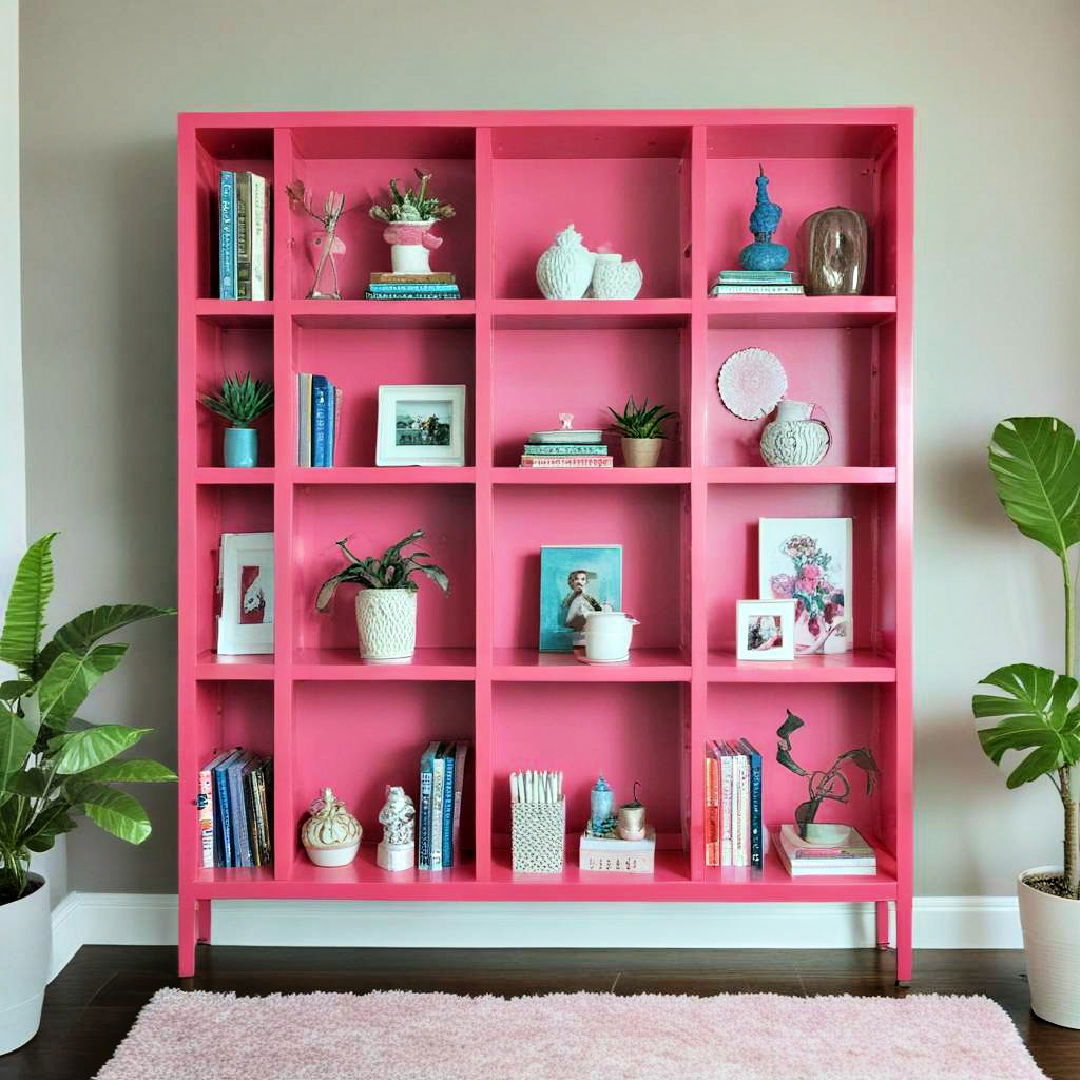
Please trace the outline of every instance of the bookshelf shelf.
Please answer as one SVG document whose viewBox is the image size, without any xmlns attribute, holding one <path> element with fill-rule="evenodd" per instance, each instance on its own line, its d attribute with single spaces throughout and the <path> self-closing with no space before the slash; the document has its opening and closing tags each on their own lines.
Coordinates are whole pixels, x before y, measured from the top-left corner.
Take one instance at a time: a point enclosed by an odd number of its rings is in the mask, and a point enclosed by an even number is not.
<svg viewBox="0 0 1080 1080">
<path fill-rule="evenodd" d="M 216 900 L 872 902 L 895 908 L 897 979 L 910 979 L 912 870 L 911 531 L 912 114 L 908 109 L 183 114 L 178 121 L 179 652 L 178 656 L 180 973 L 190 976 Z M 791 878 L 771 853 L 762 871 L 705 868 L 703 751 L 707 740 L 744 736 L 766 750 L 787 707 L 807 718 L 804 747 L 820 756 L 868 744 L 884 773 L 876 791 L 843 809 L 863 835 L 881 837 L 874 877 Z M 755 595 L 758 517 L 852 517 L 854 653 L 781 663 L 744 663 L 733 657 L 734 602 Z M 342 218 L 341 301 L 309 301 L 308 221 L 291 211 L 284 187 L 299 178 L 320 198 L 332 187 L 361 207 L 393 176 L 409 176 L 417 164 L 434 173 L 435 190 L 456 207 L 431 267 L 456 273 L 463 300 L 379 302 L 361 300 L 369 271 L 389 268 L 380 228 L 361 211 Z M 707 296 L 711 281 L 743 245 L 759 160 L 785 213 L 780 238 L 798 256 L 798 223 L 822 206 L 851 205 L 867 215 L 874 243 L 866 296 Z M 371 664 L 360 659 L 350 590 L 323 616 L 312 607 L 317 586 L 342 564 L 334 542 L 348 535 L 357 551 L 378 551 L 419 526 L 453 582 L 449 598 L 422 584 L 417 652 L 408 664 Z M 641 620 L 629 663 L 601 666 L 536 650 L 540 545 L 622 543 L 624 606 Z M 470 741 L 461 827 L 461 865 L 449 871 L 386 873 L 375 862 L 384 785 L 399 782 L 418 801 L 418 756 L 431 739 Z M 274 758 L 274 866 L 251 870 L 202 870 L 192 803 L 200 769 L 216 748 L 238 744 Z M 717 371 L 730 353 L 755 344 L 779 354 L 789 375 L 789 396 L 823 406 L 834 438 L 825 464 L 810 468 L 766 468 L 756 449 L 761 426 L 734 419 L 716 395 Z M 523 435 L 573 410 L 576 428 L 602 426 L 631 393 L 679 409 L 659 469 L 623 469 L 617 439 L 612 470 L 518 469 Z M 375 467 L 378 386 L 385 383 L 466 385 L 465 467 Z M 276 656 L 218 657 L 214 652 L 214 598 L 221 533 L 274 531 Z M 272 262 L 269 301 L 218 301 L 214 204 L 218 169 L 254 170 L 270 180 Z M 599 771 L 624 795 L 638 779 L 660 842 L 654 875 L 587 874 L 577 870 L 577 830 Z M 554 876 L 513 873 L 506 774 L 518 768 L 562 769 L 568 796 L 567 869 Z M 535 259 L 571 220 L 592 249 L 605 246 L 641 263 L 645 285 L 634 301 L 544 301 L 535 286 Z M 260 468 L 223 469 L 220 423 L 196 399 L 237 370 L 274 383 L 276 408 L 259 426 Z M 336 468 L 296 466 L 296 373 L 322 372 L 344 391 Z M 307 862 L 296 827 L 312 798 L 329 783 L 363 824 L 365 842 L 351 867 L 324 870 Z M 763 818 L 770 830 L 791 817 L 797 778 L 766 761 Z"/>
</svg>

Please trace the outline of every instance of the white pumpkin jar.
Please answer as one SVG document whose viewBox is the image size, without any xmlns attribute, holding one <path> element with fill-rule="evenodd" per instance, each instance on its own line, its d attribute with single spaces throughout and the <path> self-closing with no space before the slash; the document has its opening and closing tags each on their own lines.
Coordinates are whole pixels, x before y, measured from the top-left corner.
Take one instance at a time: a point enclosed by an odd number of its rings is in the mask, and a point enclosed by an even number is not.
<svg viewBox="0 0 1080 1080">
<path fill-rule="evenodd" d="M 643 284 L 643 275 L 639 264 L 634 260 L 627 262 L 622 261 L 622 256 L 617 254 L 598 254 L 592 280 L 592 294 L 595 298 L 605 300 L 626 300 L 636 298 Z"/>
<path fill-rule="evenodd" d="M 364 659 L 387 661 L 401 661 L 410 659 L 415 649 L 417 617 L 417 592 L 409 589 L 363 589 L 356 595 L 355 608 L 361 654 Z"/>
<path fill-rule="evenodd" d="M 323 788 L 322 796 L 312 802 L 309 815 L 302 828 L 302 841 L 309 858 L 313 864 L 323 867 L 340 867 L 352 862 L 359 848 L 362 836 L 362 829 L 358 821 L 347 809 L 344 803 L 336 799 L 331 788 Z"/>
<path fill-rule="evenodd" d="M 581 234 L 571 224 L 558 234 L 554 244 L 543 253 L 538 260 L 536 273 L 538 286 L 545 298 L 556 300 L 576 300 L 582 298 L 591 285 L 597 256 L 583 246 Z"/>
<path fill-rule="evenodd" d="M 816 407 L 813 403 L 783 400 L 777 406 L 775 419 L 767 425 L 762 434 L 759 444 L 761 456 L 769 466 L 811 466 L 819 464 L 828 452 L 831 441 L 829 430 L 825 422 L 811 418 Z"/>
</svg>

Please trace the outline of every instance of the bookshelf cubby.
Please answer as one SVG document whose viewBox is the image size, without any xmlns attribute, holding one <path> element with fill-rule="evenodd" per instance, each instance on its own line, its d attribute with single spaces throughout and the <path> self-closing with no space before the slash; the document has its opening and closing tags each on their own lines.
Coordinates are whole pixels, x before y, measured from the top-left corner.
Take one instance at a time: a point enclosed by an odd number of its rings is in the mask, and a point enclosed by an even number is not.
<svg viewBox="0 0 1080 1080">
<path fill-rule="evenodd" d="M 194 973 L 197 941 L 209 941 L 214 900 L 874 902 L 878 943 L 886 946 L 893 907 L 897 980 L 910 981 L 912 872 L 911 523 L 912 111 L 904 108 L 797 110 L 182 114 L 179 122 L 179 974 Z M 772 854 L 761 871 L 704 867 L 704 741 L 746 735 L 764 752 L 764 824 L 785 822 L 802 795 L 797 778 L 771 762 L 775 731 L 788 707 L 806 719 L 796 755 L 814 764 L 854 745 L 869 745 L 883 770 L 879 788 L 840 811 L 876 844 L 879 870 L 873 877 L 791 879 Z M 748 664 L 734 659 L 734 600 L 756 596 L 756 524 L 759 517 L 839 515 L 853 517 L 855 652 L 782 663 Z M 871 269 L 864 296 L 707 296 L 711 280 L 744 246 L 759 161 L 785 214 L 779 236 L 801 273 L 799 225 L 810 212 L 839 203 L 863 211 L 871 226 Z M 334 540 L 350 535 L 361 552 L 380 549 L 418 526 L 454 584 L 449 598 L 422 584 L 417 649 L 411 664 L 377 665 L 360 660 L 349 588 L 326 616 L 312 608 L 317 586 L 341 564 Z M 624 607 L 640 619 L 630 663 L 603 669 L 537 650 L 539 546 L 554 543 L 622 543 Z M 385 873 L 375 863 L 383 785 L 398 782 L 417 798 L 419 754 L 430 739 L 470 740 L 460 863 L 450 871 Z M 200 868 L 194 800 L 198 769 L 216 747 L 241 744 L 274 757 L 274 865 L 252 870 Z M 388 249 L 366 209 L 392 176 L 411 177 L 415 166 L 433 173 L 435 191 L 456 207 L 431 266 L 458 275 L 460 301 L 378 303 L 361 300 L 369 271 L 389 269 Z M 823 405 L 835 439 L 824 464 L 802 469 L 766 468 L 755 449 L 762 425 L 735 420 L 717 398 L 716 372 L 730 353 L 754 345 L 777 352 L 789 375 L 789 396 Z M 631 394 L 674 405 L 682 414 L 657 469 L 529 471 L 515 467 L 525 434 L 572 410 L 577 427 L 598 425 Z M 468 390 L 465 467 L 376 468 L 377 387 L 387 383 L 463 383 Z M 219 658 L 214 651 L 214 594 L 220 533 L 267 530 L 275 533 L 275 655 Z M 219 168 L 253 169 L 271 180 L 272 299 L 257 303 L 216 300 L 216 187 Z M 576 868 L 576 839 L 599 771 L 626 797 L 637 779 L 659 839 L 655 874 L 583 874 Z M 567 867 L 561 875 L 521 875 L 510 869 L 507 773 L 525 767 L 563 769 L 568 797 Z M 635 301 L 544 301 L 535 286 L 535 259 L 571 221 L 591 247 L 618 251 L 642 265 L 645 285 Z M 260 430 L 260 468 L 223 469 L 220 425 L 196 400 L 234 369 L 274 382 L 277 406 Z M 356 208 L 341 220 L 343 301 L 310 301 L 306 237 L 315 224 L 291 208 L 284 188 L 301 178 L 319 202 L 333 186 Z M 336 467 L 317 470 L 296 465 L 295 374 L 324 372 L 345 391 Z M 347 801 L 366 831 L 357 861 L 339 870 L 311 866 L 299 845 L 298 824 L 311 799 L 328 783 Z"/>
</svg>

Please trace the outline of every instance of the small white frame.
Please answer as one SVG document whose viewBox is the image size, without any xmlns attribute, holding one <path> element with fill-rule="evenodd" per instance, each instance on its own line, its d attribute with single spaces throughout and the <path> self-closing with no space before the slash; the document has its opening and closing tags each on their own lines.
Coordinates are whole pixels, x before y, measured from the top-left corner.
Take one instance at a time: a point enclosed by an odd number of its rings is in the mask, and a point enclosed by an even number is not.
<svg viewBox="0 0 1080 1080">
<path fill-rule="evenodd" d="M 247 655 L 272 654 L 274 650 L 274 565 L 273 532 L 259 533 L 226 533 L 221 535 L 219 553 L 219 576 L 220 614 L 217 620 L 217 654 L 222 655 Z M 244 567 L 257 567 L 256 581 L 248 584 L 258 590 L 262 608 L 262 620 L 258 622 L 244 622 L 241 617 Z"/>
<path fill-rule="evenodd" d="M 465 466 L 466 386 L 462 384 L 445 385 L 384 385 L 379 387 L 379 409 L 376 458 L 376 466 Z M 400 406 L 412 402 L 421 406 L 444 405 L 449 415 L 449 440 L 447 445 L 399 445 L 397 421 Z"/>
<path fill-rule="evenodd" d="M 795 601 L 791 599 L 775 599 L 771 600 L 739 600 L 736 604 L 736 655 L 738 660 L 759 661 L 790 661 L 795 659 Z M 759 631 L 756 638 L 759 644 L 754 644 L 752 637 L 758 620 L 764 620 L 778 633 L 779 641 L 769 645 L 767 638 L 763 641 Z"/>
</svg>

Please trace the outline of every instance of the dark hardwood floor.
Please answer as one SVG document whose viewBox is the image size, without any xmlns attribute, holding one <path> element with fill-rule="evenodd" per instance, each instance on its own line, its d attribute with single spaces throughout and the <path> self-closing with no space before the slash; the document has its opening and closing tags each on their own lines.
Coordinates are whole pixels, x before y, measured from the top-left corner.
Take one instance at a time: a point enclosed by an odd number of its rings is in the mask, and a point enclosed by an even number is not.
<svg viewBox="0 0 1080 1080">
<path fill-rule="evenodd" d="M 914 983 L 908 992 L 893 987 L 893 956 L 873 950 L 718 950 L 439 950 L 217 947 L 199 949 L 199 976 L 183 982 L 175 977 L 175 950 L 163 947 L 86 946 L 48 989 L 40 1033 L 26 1048 L 0 1059 L 0 1080 L 89 1080 L 111 1055 L 148 999 L 162 986 L 183 986 L 258 995 L 276 992 L 402 990 L 515 995 L 583 990 L 633 994 L 646 992 L 703 995 L 725 992 L 774 992 L 794 995 L 839 994 L 900 996 L 908 993 L 985 994 L 1000 1003 L 1012 1018 L 1040 1066 L 1053 1080 L 1080 1080 L 1080 1033 L 1041 1022 L 1029 1012 L 1021 951 L 917 951 Z"/>
</svg>

